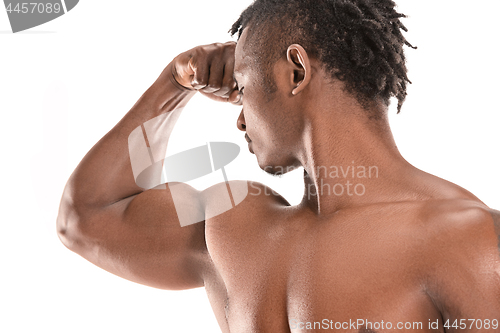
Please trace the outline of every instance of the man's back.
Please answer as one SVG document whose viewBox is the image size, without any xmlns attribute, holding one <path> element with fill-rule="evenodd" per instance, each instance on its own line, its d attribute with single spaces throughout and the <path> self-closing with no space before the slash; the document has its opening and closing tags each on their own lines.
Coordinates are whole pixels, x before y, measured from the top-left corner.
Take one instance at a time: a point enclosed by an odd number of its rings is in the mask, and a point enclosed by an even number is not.
<svg viewBox="0 0 500 333">
<path fill-rule="evenodd" d="M 428 332 L 443 331 L 443 325 L 455 321 L 453 317 L 442 317 L 440 312 L 449 298 L 465 298 L 471 283 L 484 285 L 483 281 L 470 281 L 464 272 L 485 269 L 486 262 L 473 260 L 483 257 L 481 229 L 491 228 L 492 212 L 466 191 L 454 185 L 430 176 L 435 191 L 432 199 L 376 203 L 369 205 L 344 209 L 329 216 L 317 216 L 300 206 L 290 207 L 284 200 L 262 185 L 252 184 L 254 192 L 235 209 L 206 221 L 205 231 L 208 252 L 213 264 L 212 273 L 205 286 L 220 325 L 227 332 L 288 332 L 331 329 L 346 332 L 359 332 L 395 330 Z M 457 319 L 477 319 L 493 321 L 496 317 L 487 317 L 479 303 L 494 301 L 495 297 L 488 299 L 467 299 L 470 318 Z M 496 278 L 490 274 L 485 280 Z"/>
</svg>

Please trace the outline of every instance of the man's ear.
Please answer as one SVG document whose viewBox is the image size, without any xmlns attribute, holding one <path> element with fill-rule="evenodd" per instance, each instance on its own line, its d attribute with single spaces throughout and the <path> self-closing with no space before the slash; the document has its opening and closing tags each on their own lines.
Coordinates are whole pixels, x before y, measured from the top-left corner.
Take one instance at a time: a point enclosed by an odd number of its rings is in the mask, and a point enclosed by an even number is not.
<svg viewBox="0 0 500 333">
<path fill-rule="evenodd" d="M 310 60 L 305 50 L 302 46 L 297 44 L 293 44 L 288 47 L 287 54 L 287 58 L 288 62 L 292 65 L 294 69 L 291 75 L 291 82 L 295 88 L 292 90 L 292 94 L 295 95 L 299 94 L 309 83 L 311 78 L 311 67 Z"/>
</svg>

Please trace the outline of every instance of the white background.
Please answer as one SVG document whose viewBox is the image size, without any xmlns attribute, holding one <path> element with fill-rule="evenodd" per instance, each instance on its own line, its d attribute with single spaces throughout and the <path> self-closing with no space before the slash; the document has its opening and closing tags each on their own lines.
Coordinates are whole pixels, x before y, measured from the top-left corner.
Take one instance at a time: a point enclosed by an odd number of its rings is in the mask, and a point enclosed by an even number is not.
<svg viewBox="0 0 500 333">
<path fill-rule="evenodd" d="M 219 0 L 205 1 L 100 1 L 82 0 L 72 11 L 56 20 L 22 33 L 12 35 L 5 10 L 0 10 L 0 129 L 2 190 L 0 205 L 0 332 L 96 332 L 219 332 L 203 289 L 178 292 L 161 291 L 135 284 L 111 275 L 64 248 L 56 236 L 55 223 L 59 201 L 66 180 L 86 152 L 126 113 L 172 59 L 179 53 L 200 44 L 229 40 L 228 29 L 250 1 Z M 500 208 L 500 183 L 498 150 L 500 111 L 497 101 L 499 93 L 498 36 L 499 0 L 458 1 L 426 0 L 399 0 L 399 9 L 411 17 L 404 22 L 411 31 L 405 36 L 420 49 L 407 51 L 410 80 L 414 81 L 401 114 L 396 115 L 394 102 L 391 108 L 391 121 L 396 140 L 404 156 L 416 166 L 465 187 L 490 206 Z M 300 172 L 280 179 L 272 179 L 258 169 L 254 157 L 248 153 L 242 134 L 235 126 L 240 108 L 216 104 L 201 97 L 195 98 L 181 119 L 172 140 L 176 150 L 195 147 L 209 141 L 227 141 L 241 144 L 243 152 L 228 171 L 231 177 L 258 180 L 273 187 L 295 204 L 300 196 Z"/>
</svg>

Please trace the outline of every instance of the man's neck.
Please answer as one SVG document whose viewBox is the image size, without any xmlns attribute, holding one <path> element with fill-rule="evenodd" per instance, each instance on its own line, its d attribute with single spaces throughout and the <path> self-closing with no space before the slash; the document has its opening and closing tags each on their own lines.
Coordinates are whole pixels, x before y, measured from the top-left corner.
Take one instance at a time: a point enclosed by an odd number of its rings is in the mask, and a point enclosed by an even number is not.
<svg viewBox="0 0 500 333">
<path fill-rule="evenodd" d="M 333 213 L 343 208 L 376 203 L 406 200 L 418 196 L 410 191 L 405 194 L 405 184 L 410 184 L 410 173 L 418 171 L 401 156 L 397 148 L 387 118 L 386 111 L 382 107 L 375 120 L 362 112 L 377 112 L 377 110 L 355 110 L 351 113 L 332 111 L 331 113 L 325 112 L 319 117 L 312 117 L 305 132 L 300 156 L 298 158 L 305 170 L 305 190 L 303 204 L 316 213 L 323 215 Z"/>
</svg>

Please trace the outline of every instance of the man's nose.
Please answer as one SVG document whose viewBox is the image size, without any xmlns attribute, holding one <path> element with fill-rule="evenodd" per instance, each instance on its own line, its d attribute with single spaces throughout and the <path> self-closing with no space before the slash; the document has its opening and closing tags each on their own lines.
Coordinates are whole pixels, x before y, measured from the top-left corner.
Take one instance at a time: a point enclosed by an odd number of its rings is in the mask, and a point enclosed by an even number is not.
<svg viewBox="0 0 500 333">
<path fill-rule="evenodd" d="M 246 131 L 246 125 L 244 115 L 244 113 L 243 108 L 242 110 L 239 117 L 238 116 L 237 125 L 238 129 L 242 131 Z"/>
</svg>

